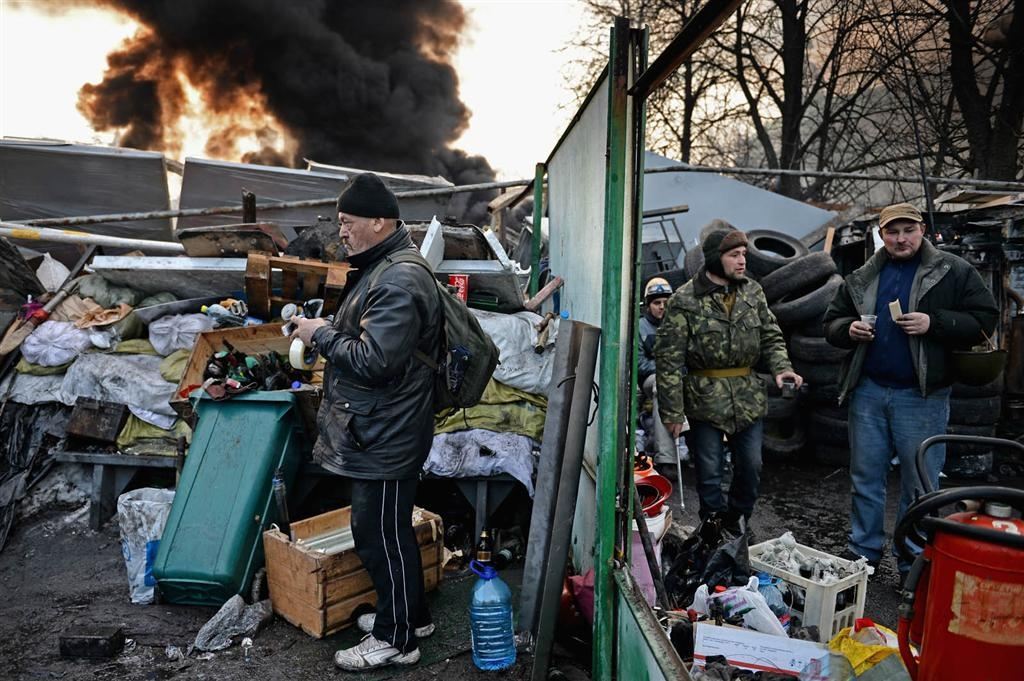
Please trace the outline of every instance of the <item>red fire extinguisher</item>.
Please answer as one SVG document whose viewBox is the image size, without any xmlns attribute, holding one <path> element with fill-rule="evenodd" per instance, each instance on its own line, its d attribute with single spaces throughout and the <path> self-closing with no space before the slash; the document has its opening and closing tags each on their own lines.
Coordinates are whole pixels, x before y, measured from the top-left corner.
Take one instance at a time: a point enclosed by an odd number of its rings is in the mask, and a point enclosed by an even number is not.
<svg viewBox="0 0 1024 681">
<path fill-rule="evenodd" d="M 917 470 L 925 493 L 907 511 L 896 530 L 894 542 L 903 559 L 914 562 L 904 585 L 899 613 L 898 636 L 901 655 L 913 681 L 1024 679 L 1024 523 L 1019 516 L 1024 509 L 1024 491 L 995 486 L 964 487 L 933 491 L 924 464 L 926 449 L 941 442 L 964 442 L 1024 450 L 1024 445 L 1005 439 L 944 435 L 925 439 L 917 453 Z M 939 510 L 954 505 L 961 511 L 939 518 Z M 914 655 L 910 645 L 917 646 L 920 655 Z"/>
</svg>

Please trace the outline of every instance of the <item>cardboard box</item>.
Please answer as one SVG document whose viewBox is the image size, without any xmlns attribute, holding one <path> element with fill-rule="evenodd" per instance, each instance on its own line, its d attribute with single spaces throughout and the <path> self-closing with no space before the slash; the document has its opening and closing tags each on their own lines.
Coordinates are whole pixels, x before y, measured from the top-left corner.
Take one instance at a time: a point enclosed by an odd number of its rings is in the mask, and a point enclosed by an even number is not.
<svg viewBox="0 0 1024 681">
<path fill-rule="evenodd" d="M 708 656 L 724 655 L 731 665 L 748 670 L 789 674 L 798 676 L 806 668 L 812 665 L 808 678 L 827 680 L 829 669 L 829 651 L 827 645 L 772 635 L 733 626 L 717 626 L 713 623 L 699 622 L 694 627 L 694 668 L 704 667 Z"/>
<path fill-rule="evenodd" d="M 360 605 L 376 605 L 376 594 L 369 576 L 353 548 L 331 556 L 317 552 L 291 540 L 278 529 L 270 529 L 263 535 L 269 591 L 274 612 L 314 637 L 321 638 L 354 624 L 353 614 Z M 440 516 L 416 507 L 413 513 L 414 533 L 419 546 L 426 590 L 431 591 L 439 585 L 442 573 L 443 527 Z M 290 524 L 295 541 L 350 525 L 350 507 L 341 509 Z"/>
<path fill-rule="evenodd" d="M 203 383 L 203 373 L 213 354 L 224 349 L 224 340 L 243 353 L 256 355 L 273 351 L 287 357 L 291 340 L 282 334 L 282 324 L 265 324 L 263 325 L 220 329 L 199 334 L 181 379 L 170 401 L 171 405 L 179 415 L 194 427 L 196 417 L 188 396 L 195 388 Z M 315 423 L 315 416 L 321 396 L 319 391 L 297 391 L 300 409 L 308 426 Z M 323 361 L 321 357 L 313 372 L 312 385 L 321 385 L 323 376 Z"/>
</svg>

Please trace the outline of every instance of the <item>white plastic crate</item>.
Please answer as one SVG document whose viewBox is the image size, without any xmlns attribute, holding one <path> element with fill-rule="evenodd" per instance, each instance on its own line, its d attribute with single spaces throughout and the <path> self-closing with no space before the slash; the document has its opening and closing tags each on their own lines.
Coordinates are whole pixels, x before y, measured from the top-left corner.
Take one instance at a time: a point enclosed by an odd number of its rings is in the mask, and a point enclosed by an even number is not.
<svg viewBox="0 0 1024 681">
<path fill-rule="evenodd" d="M 868 573 L 866 569 L 829 585 L 825 585 L 778 567 L 771 566 L 761 561 L 760 556 L 775 539 L 749 547 L 749 553 L 751 568 L 782 579 L 789 585 L 802 588 L 806 592 L 803 612 L 793 608 L 790 613 L 800 618 L 803 626 L 818 625 L 822 641 L 827 642 L 843 628 L 853 626 L 855 619 L 862 617 L 864 612 L 868 579 Z M 849 566 L 852 562 L 798 543 L 796 547 L 803 555 L 824 560 L 834 560 Z M 851 588 L 855 589 L 855 597 L 843 609 L 836 611 L 837 595 Z"/>
</svg>

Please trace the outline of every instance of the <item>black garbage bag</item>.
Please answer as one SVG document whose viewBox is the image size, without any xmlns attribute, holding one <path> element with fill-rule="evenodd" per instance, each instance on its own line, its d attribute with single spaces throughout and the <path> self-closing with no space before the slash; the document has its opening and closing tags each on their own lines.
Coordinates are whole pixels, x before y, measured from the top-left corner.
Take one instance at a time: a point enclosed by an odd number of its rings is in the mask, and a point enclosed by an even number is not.
<svg viewBox="0 0 1024 681">
<path fill-rule="evenodd" d="M 749 580 L 750 568 L 745 525 L 724 514 L 713 513 L 702 521 L 693 534 L 684 540 L 670 534 L 665 537 L 662 546 L 662 561 L 663 579 L 671 605 L 676 608 L 684 608 L 692 602 L 694 593 L 701 584 L 707 584 L 712 591 L 716 585 L 731 586 L 745 585 Z"/>
</svg>

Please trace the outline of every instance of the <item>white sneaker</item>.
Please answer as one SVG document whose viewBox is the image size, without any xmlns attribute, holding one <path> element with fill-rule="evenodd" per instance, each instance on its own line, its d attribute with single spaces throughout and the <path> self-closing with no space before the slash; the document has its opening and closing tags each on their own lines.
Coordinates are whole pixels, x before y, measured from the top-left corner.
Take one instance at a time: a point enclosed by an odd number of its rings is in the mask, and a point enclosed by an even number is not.
<svg viewBox="0 0 1024 681">
<path fill-rule="evenodd" d="M 356 624 L 357 628 L 365 633 L 372 633 L 375 622 L 375 613 L 369 613 L 357 617 Z M 435 625 L 432 623 L 419 627 L 415 627 L 414 632 L 415 636 L 420 639 L 427 638 L 435 632 Z"/>
<path fill-rule="evenodd" d="M 356 646 L 336 652 L 334 658 L 335 665 L 345 671 L 363 671 L 393 665 L 411 665 L 417 663 L 420 658 L 420 652 L 418 648 L 404 654 L 387 642 L 378 640 L 371 634 L 367 634 Z"/>
</svg>

